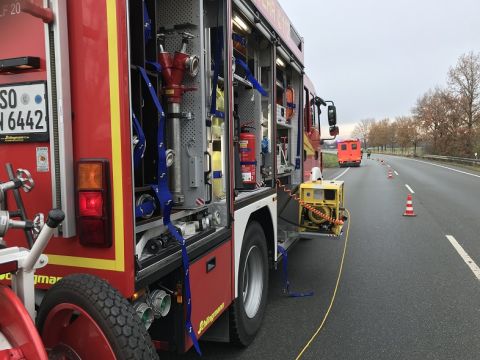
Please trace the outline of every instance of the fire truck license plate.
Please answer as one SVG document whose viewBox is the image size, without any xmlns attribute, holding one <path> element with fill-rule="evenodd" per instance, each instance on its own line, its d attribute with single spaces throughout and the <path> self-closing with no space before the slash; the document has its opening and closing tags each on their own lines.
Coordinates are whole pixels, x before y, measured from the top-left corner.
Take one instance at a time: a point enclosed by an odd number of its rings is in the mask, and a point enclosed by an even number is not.
<svg viewBox="0 0 480 360">
<path fill-rule="evenodd" d="M 9 85 L 0 85 L 0 143 L 48 141 L 48 120 L 46 90 L 46 82 L 36 83 Z"/>
</svg>

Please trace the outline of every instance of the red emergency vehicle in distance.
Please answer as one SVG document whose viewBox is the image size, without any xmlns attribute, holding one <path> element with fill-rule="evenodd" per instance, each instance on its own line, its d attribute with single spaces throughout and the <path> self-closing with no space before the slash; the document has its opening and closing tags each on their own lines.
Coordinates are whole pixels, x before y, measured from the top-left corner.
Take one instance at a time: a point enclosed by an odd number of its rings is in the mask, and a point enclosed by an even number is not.
<svg viewBox="0 0 480 360">
<path fill-rule="evenodd" d="M 337 141 L 337 150 L 338 162 L 340 167 L 351 165 L 356 166 L 360 166 L 362 158 L 362 153 L 360 140 L 356 139 L 350 139 L 352 140 Z"/>
</svg>

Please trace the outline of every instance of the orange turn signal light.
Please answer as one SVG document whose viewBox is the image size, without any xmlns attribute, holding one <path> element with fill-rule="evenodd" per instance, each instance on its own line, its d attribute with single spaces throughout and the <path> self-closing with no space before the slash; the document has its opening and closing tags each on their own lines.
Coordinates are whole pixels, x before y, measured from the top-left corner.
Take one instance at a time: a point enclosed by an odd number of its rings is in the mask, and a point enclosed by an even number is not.
<svg viewBox="0 0 480 360">
<path fill-rule="evenodd" d="M 80 162 L 78 165 L 78 190 L 85 190 L 102 189 L 104 184 L 103 183 L 103 164 L 98 162 Z"/>
</svg>

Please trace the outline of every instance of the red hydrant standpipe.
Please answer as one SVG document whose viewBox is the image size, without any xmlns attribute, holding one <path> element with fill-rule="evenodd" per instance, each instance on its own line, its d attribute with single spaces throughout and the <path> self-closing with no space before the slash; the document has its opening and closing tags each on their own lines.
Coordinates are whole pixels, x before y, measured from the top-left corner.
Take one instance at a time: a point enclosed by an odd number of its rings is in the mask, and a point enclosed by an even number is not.
<svg viewBox="0 0 480 360">
<path fill-rule="evenodd" d="M 189 39 L 193 38 L 192 34 L 183 33 L 182 48 L 173 55 L 165 51 L 161 40 L 159 47 L 159 52 L 158 57 L 162 70 L 162 76 L 164 84 L 163 89 L 163 94 L 167 97 L 168 107 L 167 119 L 170 119 L 169 135 L 170 146 L 175 154 L 172 174 L 171 175 L 171 189 L 174 203 L 180 205 L 184 203 L 184 196 L 182 192 L 181 133 L 181 121 L 180 106 L 183 94 L 187 91 L 197 90 L 194 88 L 187 88 L 182 85 L 184 78 L 185 72 L 188 68 L 190 76 L 195 77 L 198 73 L 199 60 L 197 56 L 191 56 L 186 53 L 187 45 Z M 164 36 L 160 34 L 160 39 Z"/>
</svg>

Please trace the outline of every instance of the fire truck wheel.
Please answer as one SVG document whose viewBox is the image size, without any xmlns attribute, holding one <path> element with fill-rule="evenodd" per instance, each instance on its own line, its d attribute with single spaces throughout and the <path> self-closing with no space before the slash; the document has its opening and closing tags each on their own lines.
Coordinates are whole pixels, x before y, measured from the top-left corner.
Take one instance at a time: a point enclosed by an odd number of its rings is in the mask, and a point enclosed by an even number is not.
<svg viewBox="0 0 480 360">
<path fill-rule="evenodd" d="M 241 252 L 237 284 L 238 288 L 238 296 L 231 307 L 230 314 L 230 337 L 233 343 L 243 346 L 248 346 L 253 340 L 260 327 L 265 311 L 267 299 L 268 285 L 268 260 L 266 239 L 261 225 L 257 222 L 251 222 L 248 226 L 245 233 Z"/>
<path fill-rule="evenodd" d="M 37 317 L 37 326 L 46 347 L 49 351 L 49 357 L 57 359 L 119 359 L 123 360 L 146 359 L 158 359 L 158 355 L 155 350 L 151 339 L 145 327 L 129 302 L 115 289 L 105 281 L 94 276 L 85 274 L 75 274 L 64 278 L 48 290 L 40 306 Z"/>
</svg>

